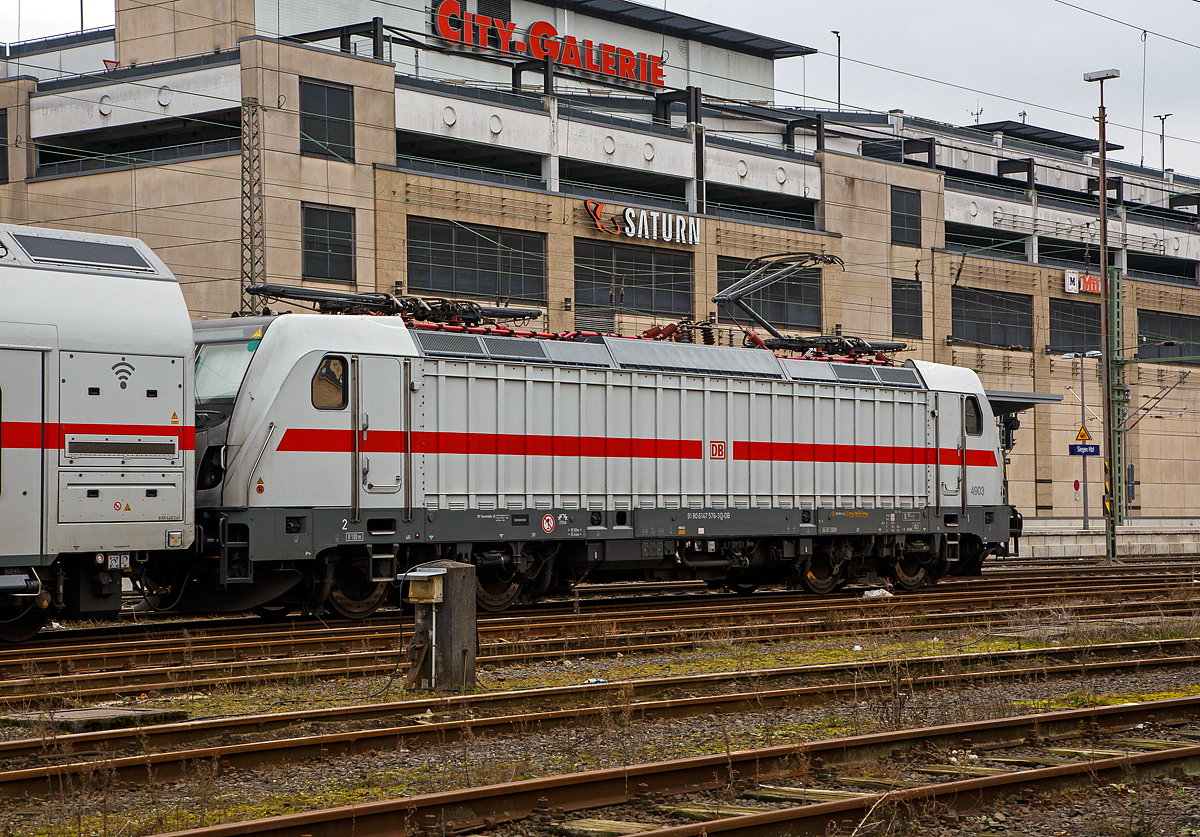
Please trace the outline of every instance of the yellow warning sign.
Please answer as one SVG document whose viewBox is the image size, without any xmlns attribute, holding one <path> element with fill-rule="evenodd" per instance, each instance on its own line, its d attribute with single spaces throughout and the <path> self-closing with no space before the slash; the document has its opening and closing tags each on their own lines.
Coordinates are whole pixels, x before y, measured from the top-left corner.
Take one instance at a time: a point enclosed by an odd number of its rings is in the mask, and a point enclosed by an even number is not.
<svg viewBox="0 0 1200 837">
<path fill-rule="evenodd" d="M 1086 426 L 1081 425 L 1076 436 L 1076 442 L 1091 442 L 1091 437 L 1086 428 Z"/>
<path fill-rule="evenodd" d="M 262 478 L 259 478 L 256 487 L 256 492 L 259 494 L 264 494 L 265 488 Z"/>
<path fill-rule="evenodd" d="M 129 504 L 126 504 L 124 508 L 124 511 L 129 511 L 132 509 L 131 508 Z"/>
<path fill-rule="evenodd" d="M 179 419 L 177 413 L 173 412 L 171 419 L 171 423 L 173 424 L 177 424 L 179 423 Z"/>
</svg>

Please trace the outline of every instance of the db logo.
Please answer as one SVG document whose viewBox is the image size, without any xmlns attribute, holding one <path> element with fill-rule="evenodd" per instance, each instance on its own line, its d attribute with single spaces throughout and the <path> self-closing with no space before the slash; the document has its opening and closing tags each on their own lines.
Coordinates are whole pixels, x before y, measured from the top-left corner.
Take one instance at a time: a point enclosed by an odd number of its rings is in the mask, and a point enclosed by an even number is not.
<svg viewBox="0 0 1200 837">
<path fill-rule="evenodd" d="M 542 518 L 541 525 L 544 532 L 548 534 L 552 533 L 555 528 L 555 517 L 551 514 L 547 514 Z"/>
<path fill-rule="evenodd" d="M 724 460 L 726 457 L 726 443 L 723 441 L 714 441 L 710 443 L 710 458 L 716 460 Z"/>
</svg>

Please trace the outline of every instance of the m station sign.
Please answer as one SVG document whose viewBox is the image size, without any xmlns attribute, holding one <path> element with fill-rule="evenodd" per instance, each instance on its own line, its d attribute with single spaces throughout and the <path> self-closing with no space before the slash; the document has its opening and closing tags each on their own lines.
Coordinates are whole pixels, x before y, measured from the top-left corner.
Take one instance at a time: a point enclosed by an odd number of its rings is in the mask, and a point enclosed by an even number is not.
<svg viewBox="0 0 1200 837">
<path fill-rule="evenodd" d="M 570 35 L 560 36 L 554 25 L 547 21 L 538 21 L 519 31 L 515 23 L 464 11 L 462 0 L 443 0 L 435 5 L 433 15 L 433 28 L 435 35 L 449 44 L 473 48 L 516 59 L 549 59 L 559 66 L 610 77 L 619 82 L 664 87 L 662 56 L 633 51 L 622 46 L 577 39 Z"/>
<path fill-rule="evenodd" d="M 1102 293 L 1101 282 L 1099 276 L 1072 270 L 1064 271 L 1064 292 L 1072 294 L 1086 293 L 1097 294 Z"/>
</svg>

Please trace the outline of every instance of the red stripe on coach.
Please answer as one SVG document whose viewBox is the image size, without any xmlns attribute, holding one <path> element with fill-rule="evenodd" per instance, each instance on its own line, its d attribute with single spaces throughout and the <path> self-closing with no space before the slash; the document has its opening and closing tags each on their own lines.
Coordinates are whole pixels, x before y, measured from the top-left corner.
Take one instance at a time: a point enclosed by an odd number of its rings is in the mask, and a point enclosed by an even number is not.
<svg viewBox="0 0 1200 837">
<path fill-rule="evenodd" d="M 62 449 L 67 434 L 121 436 L 171 436 L 177 438 L 180 450 L 195 450 L 195 430 L 193 426 L 171 425 L 166 426 L 144 425 L 80 424 L 43 424 L 39 422 L 4 422 L 0 427 L 0 446 L 12 449 Z"/>
</svg>

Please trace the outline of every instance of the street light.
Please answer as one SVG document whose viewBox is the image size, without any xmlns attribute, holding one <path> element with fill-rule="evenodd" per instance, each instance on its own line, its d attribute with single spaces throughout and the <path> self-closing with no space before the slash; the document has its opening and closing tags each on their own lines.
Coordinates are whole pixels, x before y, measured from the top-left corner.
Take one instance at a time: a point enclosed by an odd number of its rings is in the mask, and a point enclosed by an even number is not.
<svg viewBox="0 0 1200 837">
<path fill-rule="evenodd" d="M 1155 115 L 1153 118 L 1160 120 L 1160 143 L 1162 159 L 1162 170 L 1165 178 L 1166 169 L 1165 162 L 1165 120 L 1173 114 L 1167 113 L 1162 115 Z"/>
<path fill-rule="evenodd" d="M 1082 360 L 1086 358 L 1101 358 L 1101 352 L 1094 350 L 1086 352 L 1073 352 L 1062 355 L 1063 360 L 1073 360 L 1078 359 L 1080 363 L 1080 390 L 1079 397 L 1081 404 L 1081 427 L 1086 426 L 1087 410 L 1085 400 L 1085 375 Z M 1087 455 L 1082 455 L 1082 464 L 1083 529 L 1088 531 L 1090 527 L 1089 518 L 1087 462 Z"/>
<path fill-rule="evenodd" d="M 841 38 L 840 31 L 836 30 L 831 30 L 831 34 L 835 35 L 837 39 L 837 98 L 838 110 L 840 113 L 842 109 L 841 98 Z"/>
<path fill-rule="evenodd" d="M 1119 478 L 1114 466 L 1114 451 L 1118 434 L 1115 424 L 1112 371 L 1116 348 L 1110 324 L 1116 312 L 1111 311 L 1111 295 L 1107 243 L 1106 117 L 1103 96 L 1103 81 L 1119 78 L 1120 72 L 1115 68 L 1083 74 L 1085 82 L 1100 82 L 1100 99 L 1098 116 L 1099 134 L 1099 165 L 1098 180 L 1100 223 L 1100 267 L 1101 271 L 1102 383 L 1104 399 L 1103 419 L 1105 440 L 1103 453 L 1107 472 L 1110 476 L 1110 485 L 1115 487 Z M 1116 539 L 1117 493 L 1114 489 L 1106 507 L 1105 519 L 1106 539 L 1106 563 L 1116 561 Z"/>
</svg>

